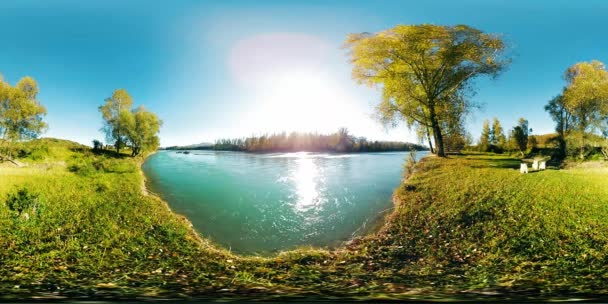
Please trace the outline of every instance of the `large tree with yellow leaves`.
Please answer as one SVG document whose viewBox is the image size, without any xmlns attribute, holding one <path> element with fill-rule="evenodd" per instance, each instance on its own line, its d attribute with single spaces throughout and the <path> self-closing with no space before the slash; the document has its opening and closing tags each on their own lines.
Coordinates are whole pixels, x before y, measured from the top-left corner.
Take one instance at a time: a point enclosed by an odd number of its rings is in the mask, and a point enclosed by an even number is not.
<svg viewBox="0 0 608 304">
<path fill-rule="evenodd" d="M 500 37 L 464 25 L 444 26 L 426 24 L 422 25 L 399 25 L 393 28 L 376 33 L 349 34 L 344 46 L 349 50 L 353 78 L 359 83 L 379 87 L 382 91 L 382 99 L 377 108 L 380 119 L 386 123 L 404 120 L 408 126 L 424 130 L 433 136 L 438 156 L 445 156 L 443 137 L 446 122 L 462 118 L 454 116 L 466 115 L 473 104 L 466 97 L 475 93 L 471 81 L 481 75 L 497 76 L 509 61 L 504 54 L 505 45 Z"/>
<path fill-rule="evenodd" d="M 587 134 L 599 128 L 605 128 L 605 134 L 608 129 L 605 125 L 608 119 L 608 72 L 605 66 L 602 62 L 594 60 L 590 62 L 582 62 L 574 64 L 566 70 L 565 78 L 568 83 L 563 93 L 563 102 L 566 109 L 575 118 L 577 131 L 580 141 L 580 157 L 584 158 Z"/>
</svg>

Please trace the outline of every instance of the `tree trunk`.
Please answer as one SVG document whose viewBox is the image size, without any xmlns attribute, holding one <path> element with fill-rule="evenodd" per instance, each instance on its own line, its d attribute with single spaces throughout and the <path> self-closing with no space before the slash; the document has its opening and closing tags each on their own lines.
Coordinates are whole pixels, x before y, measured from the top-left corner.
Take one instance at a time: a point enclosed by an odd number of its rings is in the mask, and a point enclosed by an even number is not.
<svg viewBox="0 0 608 304">
<path fill-rule="evenodd" d="M 426 127 L 426 133 L 429 146 L 431 153 L 435 153 L 432 143 L 430 135 L 430 131 L 428 127 Z"/>
<path fill-rule="evenodd" d="M 567 150 L 566 143 L 565 139 L 563 135 L 560 135 L 558 140 L 559 142 L 559 152 L 561 157 L 566 157 Z"/>
<path fill-rule="evenodd" d="M 585 147 L 585 132 L 586 126 L 581 133 L 581 137 L 580 152 L 580 156 L 579 154 L 580 159 L 584 159 Z"/>
<path fill-rule="evenodd" d="M 436 155 L 439 157 L 446 157 L 444 149 L 443 139 L 440 126 L 436 116 L 434 107 L 430 107 L 429 116 L 430 119 L 436 146 Z"/>
</svg>

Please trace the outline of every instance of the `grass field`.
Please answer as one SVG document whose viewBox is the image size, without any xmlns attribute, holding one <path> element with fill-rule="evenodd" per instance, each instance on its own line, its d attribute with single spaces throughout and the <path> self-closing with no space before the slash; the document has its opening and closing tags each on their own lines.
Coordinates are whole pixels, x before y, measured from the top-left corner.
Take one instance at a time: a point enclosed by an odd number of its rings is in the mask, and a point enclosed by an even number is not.
<svg viewBox="0 0 608 304">
<path fill-rule="evenodd" d="M 543 171 L 522 175 L 517 169 L 521 160 L 501 156 L 481 154 L 451 156 L 447 159 L 426 158 L 417 165 L 415 174 L 395 191 L 395 209 L 382 230 L 376 234 L 354 240 L 335 251 L 308 248 L 282 253 L 273 257 L 239 257 L 199 237 L 182 217 L 171 212 L 162 201 L 141 191 L 140 159 L 93 153 L 83 146 L 66 141 L 46 139 L 27 144 L 31 151 L 19 160 L 29 165 L 22 169 L 0 164 L 0 274 L 0 299 L 43 297 L 104 297 L 109 298 L 174 297 L 292 299 L 345 298 L 356 299 L 447 298 L 458 299 L 507 297 L 594 297 L 608 294 L 608 190 L 608 169 L 604 166 Z M 21 214 L 8 208 L 8 197 L 26 187 L 37 201 Z"/>
</svg>

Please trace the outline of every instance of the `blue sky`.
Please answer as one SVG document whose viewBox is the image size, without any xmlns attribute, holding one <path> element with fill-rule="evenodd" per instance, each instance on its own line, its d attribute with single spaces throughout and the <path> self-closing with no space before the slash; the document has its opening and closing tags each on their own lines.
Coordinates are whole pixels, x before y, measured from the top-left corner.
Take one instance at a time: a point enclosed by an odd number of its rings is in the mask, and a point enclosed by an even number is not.
<svg viewBox="0 0 608 304">
<path fill-rule="evenodd" d="M 50 129 L 44 136 L 64 138 L 88 144 L 95 138 L 103 139 L 100 114 L 96 108 L 117 88 L 127 88 L 138 105 L 142 104 L 159 115 L 164 122 L 161 132 L 161 145 L 189 144 L 213 140 L 220 137 L 235 137 L 290 129 L 329 132 L 340 126 L 348 127 L 354 134 L 374 139 L 417 140 L 404 127 L 386 131 L 372 120 L 371 115 L 379 95 L 376 90 L 356 85 L 350 78 L 350 68 L 341 45 L 348 33 L 381 31 L 397 24 L 466 24 L 487 32 L 501 33 L 509 45 L 514 63 L 495 81 L 479 79 L 475 100 L 485 105 L 469 119 L 469 129 L 477 138 L 484 118 L 498 117 L 508 129 L 521 117 L 527 118 L 535 134 L 553 131 L 553 124 L 543 109 L 544 104 L 564 87 L 563 73 L 570 64 L 593 59 L 608 62 L 608 17 L 608 1 L 352 1 L 54 1 L 2 0 L 0 4 L 0 73 L 12 84 L 25 75 L 33 76 L 40 84 L 40 101 L 47 107 Z"/>
</svg>

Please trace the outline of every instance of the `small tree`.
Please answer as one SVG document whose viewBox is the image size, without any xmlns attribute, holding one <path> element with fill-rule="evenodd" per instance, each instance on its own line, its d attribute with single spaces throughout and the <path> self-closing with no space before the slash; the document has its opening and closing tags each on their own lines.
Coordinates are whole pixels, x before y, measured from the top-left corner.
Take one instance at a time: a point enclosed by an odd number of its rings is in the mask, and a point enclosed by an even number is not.
<svg viewBox="0 0 608 304">
<path fill-rule="evenodd" d="M 489 148 L 491 137 L 490 138 L 491 131 L 489 123 L 490 122 L 486 119 L 483 123 L 482 131 L 481 136 L 479 142 L 479 147 L 481 151 L 486 152 L 490 149 Z"/>
<path fill-rule="evenodd" d="M 163 122 L 155 114 L 147 110 L 142 106 L 132 111 L 133 100 L 126 90 L 122 89 L 118 89 L 107 99 L 105 104 L 99 108 L 104 120 L 104 126 L 102 129 L 105 133 L 109 141 L 113 141 L 118 154 L 120 149 L 131 144 L 132 152 L 132 156 L 136 156 L 143 152 L 157 149 L 160 143 L 160 141 L 157 135 Z"/>
<path fill-rule="evenodd" d="M 545 106 L 545 110 L 551 115 L 551 117 L 556 124 L 555 129 L 557 133 L 558 152 L 560 157 L 565 157 L 567 149 L 566 144 L 566 138 L 570 132 L 574 123 L 575 125 L 575 120 L 571 113 L 567 109 L 565 104 L 565 100 L 561 94 L 548 101 L 550 102 Z"/>
<path fill-rule="evenodd" d="M 22 213 L 30 209 L 36 209 L 38 202 L 38 195 L 32 193 L 26 188 L 22 188 L 15 193 L 9 194 L 7 201 L 7 205 L 10 210 L 16 213 L 17 217 L 22 215 Z"/>
<path fill-rule="evenodd" d="M 105 100 L 105 104 L 99 107 L 99 111 L 101 112 L 104 120 L 104 125 L 102 130 L 106 135 L 107 141 L 111 143 L 113 142 L 117 152 L 120 153 L 120 149 L 126 146 L 127 141 L 128 125 L 130 111 L 133 101 L 131 97 L 125 89 L 118 89 L 113 92 L 112 96 Z"/>
<path fill-rule="evenodd" d="M 44 106 L 41 105 L 37 98 L 39 90 L 36 81 L 30 77 L 25 77 L 20 80 L 14 88 L 0 78 L 0 135 L 2 139 L 1 143 L 4 147 L 0 151 L 0 161 L 5 159 L 11 160 L 10 148 L 15 142 L 37 138 L 40 134 L 46 130 L 47 126 L 43 119 L 47 112 Z"/>
<path fill-rule="evenodd" d="M 493 120 L 491 132 L 490 139 L 491 144 L 500 148 L 501 149 L 505 149 L 506 139 L 504 132 L 504 131 L 499 120 L 495 117 Z"/>
<path fill-rule="evenodd" d="M 93 150 L 95 151 L 99 151 L 103 150 L 103 145 L 101 141 L 97 140 L 94 140 L 92 141 L 93 145 Z"/>
<path fill-rule="evenodd" d="M 580 62 L 568 68 L 565 74 L 565 78 L 568 83 L 563 95 L 565 108 L 576 118 L 576 125 L 579 137 L 579 157 L 584 159 L 587 133 L 592 132 L 605 120 L 608 115 L 608 72 L 605 66 L 602 62 L 594 60 L 590 62 Z"/>
<path fill-rule="evenodd" d="M 132 119 L 128 123 L 128 139 L 132 146 L 132 156 L 136 156 L 143 152 L 156 150 L 159 147 L 160 141 L 157 135 L 163 122 L 153 113 L 146 110 L 142 105 L 134 111 L 135 112 L 131 115 Z"/>
<path fill-rule="evenodd" d="M 407 180 L 414 172 L 415 167 L 417 163 L 416 158 L 416 150 L 412 148 L 409 152 L 407 158 L 406 156 L 406 161 L 403 166 L 403 176 L 404 180 Z"/>
<path fill-rule="evenodd" d="M 335 141 L 337 141 L 333 144 L 335 145 L 337 151 L 341 152 L 348 151 L 352 150 L 354 139 L 349 133 L 348 129 L 343 127 L 338 129 L 337 133 L 335 135 Z"/>
<path fill-rule="evenodd" d="M 515 147 L 520 150 L 522 157 L 524 156 L 524 151 L 526 151 L 528 142 L 529 132 L 528 125 L 528 121 L 523 118 L 518 119 L 518 124 L 514 127 L 511 133 L 511 138 L 513 142 Z"/>
<path fill-rule="evenodd" d="M 531 149 L 536 149 L 538 146 L 538 141 L 536 137 L 537 136 L 531 135 L 528 138 L 528 148 Z"/>
</svg>

